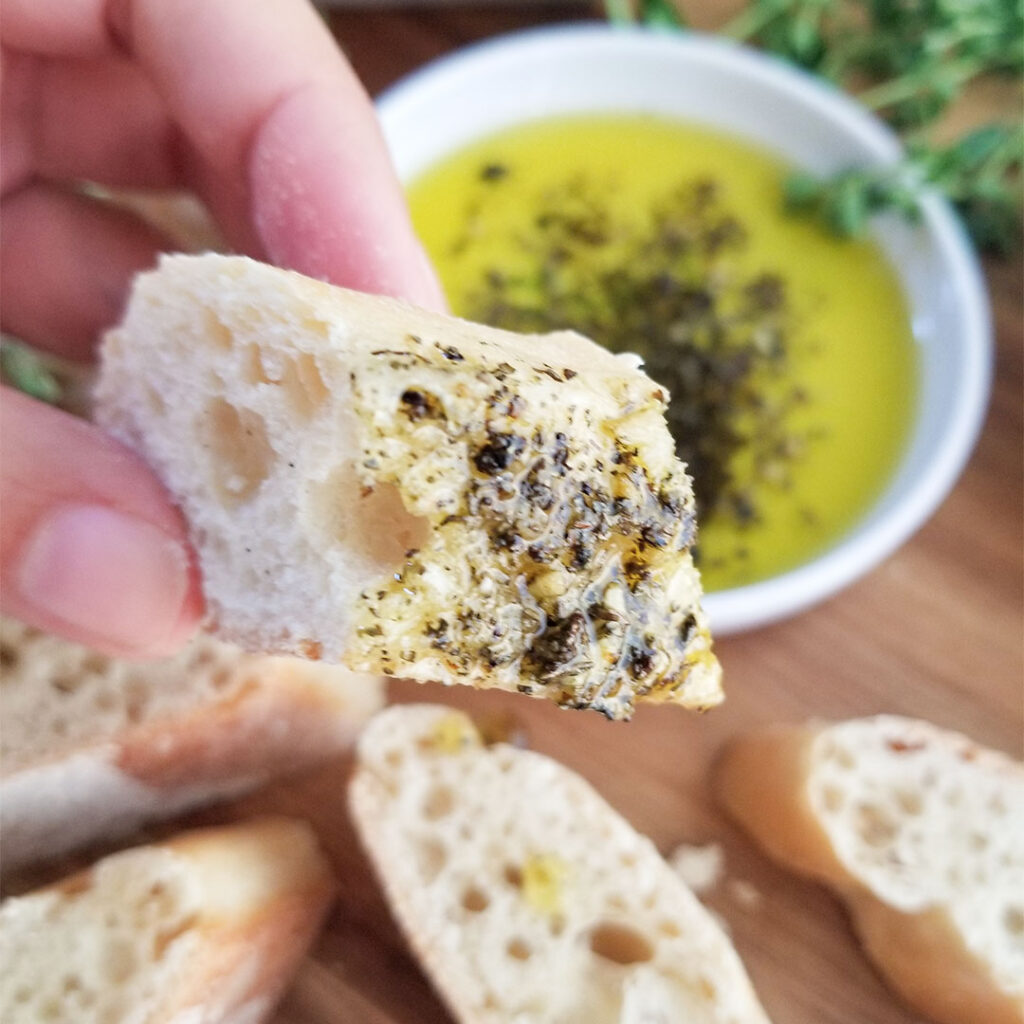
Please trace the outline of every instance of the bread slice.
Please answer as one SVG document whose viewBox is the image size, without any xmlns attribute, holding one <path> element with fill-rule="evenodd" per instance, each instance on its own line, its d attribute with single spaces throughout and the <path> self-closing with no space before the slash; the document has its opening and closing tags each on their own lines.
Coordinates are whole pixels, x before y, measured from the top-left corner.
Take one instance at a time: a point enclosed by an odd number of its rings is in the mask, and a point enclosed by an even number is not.
<svg viewBox="0 0 1024 1024">
<path fill-rule="evenodd" d="M 272 776 L 294 770 L 349 746 L 361 726 L 383 703 L 383 682 L 377 677 L 356 676 L 338 668 L 289 658 L 259 658 L 202 636 L 173 658 L 143 664 L 110 658 L 8 619 L 0 619 L 0 866 L 6 872 L 33 860 L 50 859 L 95 840 L 115 838 L 148 821 L 253 787 Z"/>
<path fill-rule="evenodd" d="M 82 874 L 0 905 L 0 1018 L 7 1024 L 257 1024 L 269 1015 L 313 937 L 331 901 L 335 886 L 308 824 L 273 818 L 187 834 L 163 844 L 136 848 L 110 856 Z"/>
<path fill-rule="evenodd" d="M 865 948 L 885 977 L 918 1011 L 947 1024 L 1020 1024 L 1024 1019 L 1024 766 L 1002 754 L 983 749 L 966 738 L 922 722 L 892 715 L 837 723 L 773 728 L 736 740 L 727 750 L 716 780 L 725 805 L 774 858 L 833 887 L 846 901 Z"/>
<path fill-rule="evenodd" d="M 407 705 L 384 710 L 368 727 L 358 743 L 357 766 L 349 792 L 353 817 L 399 922 L 455 1017 L 463 1024 L 758 1024 L 767 1021 L 736 953 L 724 932 L 647 839 L 637 834 L 583 779 L 545 756 L 501 743 L 486 748 L 467 716 L 441 706 Z"/>
<path fill-rule="evenodd" d="M 148 459 L 183 506 L 198 551 L 213 632 L 250 650 L 344 661 L 352 670 L 514 689 L 625 718 L 638 698 L 706 708 L 721 700 L 719 666 L 712 655 L 691 552 L 695 531 L 692 490 L 663 418 L 667 394 L 636 368 L 636 358 L 615 356 L 573 333 L 523 337 L 422 311 L 394 300 L 346 291 L 237 256 L 165 256 L 156 271 L 138 277 L 122 325 L 105 338 L 96 397 L 98 421 Z"/>
</svg>

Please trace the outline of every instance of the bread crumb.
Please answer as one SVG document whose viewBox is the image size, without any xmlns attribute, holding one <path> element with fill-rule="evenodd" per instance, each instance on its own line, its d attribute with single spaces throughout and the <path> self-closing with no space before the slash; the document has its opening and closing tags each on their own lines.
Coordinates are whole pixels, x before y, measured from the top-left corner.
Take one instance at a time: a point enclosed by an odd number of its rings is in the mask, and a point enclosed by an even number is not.
<svg viewBox="0 0 1024 1024">
<path fill-rule="evenodd" d="M 744 879 L 731 879 L 727 884 L 727 889 L 731 898 L 738 904 L 744 908 L 750 910 L 757 910 L 763 901 L 762 893 L 750 882 Z"/>
<path fill-rule="evenodd" d="M 710 843 L 702 846 L 698 845 L 681 844 L 673 850 L 668 859 L 670 866 L 674 869 L 693 892 L 698 895 L 708 892 L 718 884 L 724 872 L 724 853 L 719 843 Z"/>
</svg>

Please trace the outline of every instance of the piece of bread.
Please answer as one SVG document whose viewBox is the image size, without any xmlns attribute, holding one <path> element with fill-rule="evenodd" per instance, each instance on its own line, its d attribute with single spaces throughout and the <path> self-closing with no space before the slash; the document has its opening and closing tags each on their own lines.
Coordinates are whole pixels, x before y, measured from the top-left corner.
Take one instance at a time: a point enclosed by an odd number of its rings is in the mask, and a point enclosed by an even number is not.
<svg viewBox="0 0 1024 1024">
<path fill-rule="evenodd" d="M 1020 1024 L 1024 1019 L 1024 766 L 1005 755 L 982 748 L 963 736 L 917 721 L 888 715 L 833 724 L 776 727 L 735 740 L 726 751 L 716 781 L 726 807 L 776 860 L 831 885 L 845 900 L 866 949 L 883 975 L 919 1011 L 946 1024 Z"/>
<path fill-rule="evenodd" d="M 116 838 L 148 821 L 251 788 L 267 779 L 304 766 L 348 746 L 362 725 L 383 703 L 383 682 L 376 677 L 356 676 L 339 668 L 290 658 L 260 658 L 200 636 L 175 657 L 146 663 L 111 658 L 7 619 L 0 619 L 0 867 L 6 872 L 33 860 L 50 859 L 95 840 Z"/>
<path fill-rule="evenodd" d="M 335 884 L 308 824 L 287 819 L 269 818 L 232 826 L 193 832 L 157 845 L 140 847 L 106 857 L 87 871 L 27 895 L 6 900 L 0 907 L 0 1017 L 7 1024 L 259 1024 L 269 1015 L 309 945 L 332 900 Z"/>
<path fill-rule="evenodd" d="M 349 793 L 353 817 L 399 922 L 455 1017 L 465 1024 L 763 1024 L 767 1020 L 729 938 L 647 839 L 637 834 L 583 779 L 545 756 L 501 743 L 487 747 L 466 715 L 441 706 L 409 705 L 386 709 L 371 722 L 358 743 L 357 765 Z"/>
<path fill-rule="evenodd" d="M 524 337 L 423 311 L 397 301 L 340 289 L 240 257 L 164 256 L 157 270 L 137 277 L 123 323 L 104 339 L 96 412 L 99 423 L 147 458 L 184 509 L 200 561 L 213 632 L 252 650 L 342 661 L 354 670 L 517 690 L 627 718 L 636 699 L 666 701 L 703 709 L 721 701 L 720 670 L 712 653 L 690 550 L 695 534 L 692 490 L 663 417 L 667 395 L 626 357 L 615 356 L 574 333 Z"/>
</svg>

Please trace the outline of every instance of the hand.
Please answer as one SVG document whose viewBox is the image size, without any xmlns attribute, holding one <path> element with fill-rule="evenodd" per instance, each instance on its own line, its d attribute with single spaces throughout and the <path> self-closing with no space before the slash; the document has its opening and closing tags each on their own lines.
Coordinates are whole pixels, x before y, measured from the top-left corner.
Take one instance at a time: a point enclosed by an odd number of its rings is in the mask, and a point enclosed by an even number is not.
<svg viewBox="0 0 1024 1024">
<path fill-rule="evenodd" d="M 295 0 L 4 0 L 0 28 L 3 49 L 2 88 L 0 296 L 3 329 L 72 358 L 88 359 L 100 330 L 117 321 L 131 276 L 168 244 L 138 220 L 79 195 L 72 186 L 84 180 L 112 186 L 192 189 L 204 199 L 234 249 L 354 288 L 403 296 L 424 306 L 444 307 L 440 289 L 414 233 L 368 99 L 311 5 Z M 141 460 L 90 425 L 5 389 L 0 407 L 2 520 L 0 524 L 0 609 L 32 624 L 113 654 L 157 656 L 174 651 L 195 629 L 203 608 L 199 584 L 181 516 Z"/>
</svg>

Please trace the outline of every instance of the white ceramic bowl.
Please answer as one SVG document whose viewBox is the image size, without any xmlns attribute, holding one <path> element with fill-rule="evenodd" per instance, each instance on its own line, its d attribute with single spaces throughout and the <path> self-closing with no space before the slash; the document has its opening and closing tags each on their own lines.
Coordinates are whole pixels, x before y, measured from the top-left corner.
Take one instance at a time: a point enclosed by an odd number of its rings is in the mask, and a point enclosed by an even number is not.
<svg viewBox="0 0 1024 1024">
<path fill-rule="evenodd" d="M 723 40 L 698 34 L 666 34 L 593 25 L 538 29 L 498 38 L 442 58 L 403 80 L 378 101 L 383 130 L 403 181 L 410 181 L 441 158 L 504 127 L 545 116 L 587 112 L 641 112 L 704 123 L 752 141 L 805 169 L 826 174 L 854 164 L 889 162 L 900 154 L 900 143 L 886 126 L 837 90 L 777 60 Z M 922 225 L 913 228 L 895 218 L 879 220 L 874 232 L 900 278 L 910 307 L 921 372 L 917 414 L 908 447 L 885 492 L 854 529 L 813 561 L 763 582 L 714 593 L 704 602 L 717 635 L 758 626 L 802 610 L 847 585 L 894 551 L 940 504 L 961 471 L 977 437 L 987 401 L 992 365 L 991 332 L 985 287 L 970 245 L 948 205 L 934 196 L 924 201 Z"/>
</svg>

